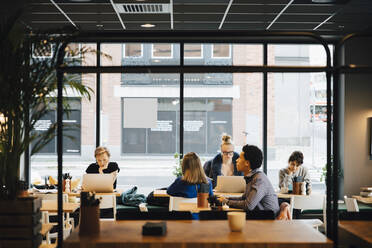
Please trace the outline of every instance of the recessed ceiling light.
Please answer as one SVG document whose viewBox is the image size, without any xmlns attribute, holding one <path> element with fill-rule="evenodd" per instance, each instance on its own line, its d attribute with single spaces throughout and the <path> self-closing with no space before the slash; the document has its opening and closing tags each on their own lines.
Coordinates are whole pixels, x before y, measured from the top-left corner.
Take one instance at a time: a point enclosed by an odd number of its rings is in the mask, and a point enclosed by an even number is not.
<svg viewBox="0 0 372 248">
<path fill-rule="evenodd" d="M 148 24 L 142 24 L 141 27 L 148 28 L 150 28 L 155 27 L 155 25 L 153 24 L 146 23 Z"/>
</svg>

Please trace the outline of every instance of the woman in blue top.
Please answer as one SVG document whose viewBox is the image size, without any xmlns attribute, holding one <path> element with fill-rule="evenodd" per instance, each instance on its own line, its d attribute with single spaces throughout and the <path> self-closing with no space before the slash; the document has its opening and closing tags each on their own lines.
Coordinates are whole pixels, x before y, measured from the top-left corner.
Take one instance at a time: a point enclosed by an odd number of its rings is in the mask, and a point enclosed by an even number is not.
<svg viewBox="0 0 372 248">
<path fill-rule="evenodd" d="M 200 184 L 209 184 L 209 196 L 213 195 L 212 184 L 210 180 L 206 176 L 202 167 L 200 159 L 196 153 L 192 152 L 186 154 L 183 158 L 182 163 L 182 172 L 183 176 L 178 178 L 168 187 L 167 191 L 168 195 L 189 198 L 197 198 L 197 191 L 200 187 Z"/>
<path fill-rule="evenodd" d="M 222 136 L 221 149 L 221 153 L 217 154 L 214 158 L 208 161 L 204 165 L 204 170 L 207 176 L 213 179 L 213 188 L 215 188 L 217 183 L 217 176 L 241 176 L 244 174 L 237 170 L 236 161 L 239 157 L 238 153 L 234 152 L 234 145 L 232 141 L 230 136 L 224 133 Z"/>
</svg>

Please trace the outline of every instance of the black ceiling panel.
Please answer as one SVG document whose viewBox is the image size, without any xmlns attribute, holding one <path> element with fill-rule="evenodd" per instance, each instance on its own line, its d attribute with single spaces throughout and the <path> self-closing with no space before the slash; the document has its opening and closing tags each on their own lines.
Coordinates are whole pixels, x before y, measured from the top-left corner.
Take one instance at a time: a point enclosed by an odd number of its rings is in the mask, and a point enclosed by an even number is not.
<svg viewBox="0 0 372 248">
<path fill-rule="evenodd" d="M 164 14 L 122 14 L 120 15 L 123 21 L 124 22 L 129 21 L 133 21 L 143 23 L 151 21 L 165 21 L 169 22 L 170 20 L 170 14 L 168 13 Z M 116 19 L 118 19 L 117 16 Z"/>
<path fill-rule="evenodd" d="M 127 30 L 172 30 L 171 21 L 173 17 L 173 30 L 218 30 L 230 2 L 232 3 L 222 26 L 221 30 L 264 30 L 276 18 L 275 22 L 269 30 L 285 30 L 310 31 L 320 25 L 316 30 L 324 32 L 331 31 L 330 33 L 339 32 L 339 33 L 354 32 L 372 29 L 372 0 L 342 0 L 342 4 L 320 4 L 314 3 L 310 0 L 296 0 L 288 6 L 289 0 L 173 0 L 170 8 L 172 13 L 161 13 L 119 14 Z M 59 9 L 49 0 L 31 0 L 30 7 L 22 19 L 25 25 L 32 29 L 41 29 L 50 30 L 50 28 L 57 29 L 66 25 L 73 27 L 68 18 L 81 30 L 94 31 L 108 30 L 113 31 L 124 30 L 110 0 L 92 0 L 88 2 L 73 2 L 69 0 L 54 0 L 57 4 Z M 114 3 L 137 4 L 169 4 L 170 0 L 147 1 L 143 2 L 135 0 L 113 0 Z M 146 23 L 156 24 L 154 28 L 147 29 L 140 26 Z M 11 1 L 4 0 L 4 2 L 11 4 Z M 3 8 L 0 12 L 4 13 Z M 281 13 L 285 7 L 285 11 Z"/>
<path fill-rule="evenodd" d="M 180 13 L 178 14 L 185 13 L 224 13 L 227 7 L 228 6 L 224 4 L 214 5 L 210 5 L 196 4 L 194 5 L 186 4 L 184 5 L 174 5 L 173 8 L 173 13 Z"/>
<path fill-rule="evenodd" d="M 221 21 L 223 17 L 223 16 L 222 12 L 221 14 L 174 14 L 174 20 L 177 21 L 191 21 L 189 20 L 198 21 Z"/>
</svg>

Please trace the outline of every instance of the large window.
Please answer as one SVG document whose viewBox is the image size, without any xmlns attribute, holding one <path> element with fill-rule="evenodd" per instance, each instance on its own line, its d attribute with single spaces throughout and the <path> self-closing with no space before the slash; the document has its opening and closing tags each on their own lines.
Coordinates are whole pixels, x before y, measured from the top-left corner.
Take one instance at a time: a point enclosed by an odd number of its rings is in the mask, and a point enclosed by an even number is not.
<svg viewBox="0 0 372 248">
<path fill-rule="evenodd" d="M 80 99 L 69 99 L 68 103 L 70 106 L 70 111 L 63 114 L 64 133 L 63 144 L 63 149 L 64 153 L 69 154 L 80 154 L 81 150 L 81 103 Z M 49 107 L 50 109 L 46 115 L 42 118 L 36 122 L 34 132 L 41 133 L 46 132 L 51 126 L 57 122 L 57 116 L 56 105 L 54 104 Z M 56 136 L 37 153 L 40 154 L 56 154 L 57 149 L 56 144 L 57 144 L 56 140 L 57 138 Z M 33 143 L 37 142 L 37 140 Z"/>
<path fill-rule="evenodd" d="M 180 75 L 176 73 L 102 73 L 100 77 L 100 108 L 97 114 L 96 95 L 92 93 L 92 101 L 74 99 L 76 106 L 69 117 L 64 116 L 64 123 L 80 124 L 81 128 L 67 134 L 77 137 L 78 143 L 64 138 L 64 151 L 68 170 L 73 171 L 76 176 L 81 176 L 89 163 L 94 162 L 93 152 L 96 145 L 96 117 L 100 117 L 100 145 L 108 147 L 111 153 L 111 160 L 117 162 L 122 171 L 118 179 L 118 187 L 125 189 L 137 184 L 140 193 L 147 193 L 155 188 L 168 186 L 174 179 L 173 171 L 177 161 L 173 156 L 180 151 Z M 192 151 L 199 154 L 203 163 L 220 152 L 221 134 L 226 133 L 232 136 L 236 152 L 240 152 L 243 145 L 252 144 L 263 149 L 263 99 L 264 73 L 233 73 L 222 71 L 218 73 L 186 73 L 182 76 L 184 80 L 183 154 Z M 278 170 L 287 166 L 288 157 L 293 150 L 301 150 L 305 156 L 304 166 L 309 168 L 315 190 L 324 190 L 324 182 L 320 181 L 322 168 L 326 162 L 326 82 L 324 73 L 268 73 L 267 114 L 267 173 L 274 187 L 278 187 Z M 101 43 L 101 64 L 105 66 L 125 66 L 180 65 L 180 43 Z M 207 65 L 242 66 L 263 64 L 263 44 L 186 43 L 184 49 L 184 64 L 202 66 Z M 325 65 L 325 53 L 320 45 L 268 45 L 268 65 Z M 56 141 L 54 140 L 39 153 L 45 156 L 33 156 L 33 164 L 54 165 L 42 172 L 47 175 L 55 168 L 55 161 L 49 161 L 48 155 L 56 154 Z M 56 115 L 54 108 L 37 126 L 37 131 L 41 131 L 55 121 Z M 90 74 L 81 76 L 82 83 L 88 85 L 96 92 L 96 74 Z M 95 56 L 85 58 L 82 65 L 95 65 Z M 72 154 L 76 155 L 72 160 L 67 157 Z"/>
</svg>

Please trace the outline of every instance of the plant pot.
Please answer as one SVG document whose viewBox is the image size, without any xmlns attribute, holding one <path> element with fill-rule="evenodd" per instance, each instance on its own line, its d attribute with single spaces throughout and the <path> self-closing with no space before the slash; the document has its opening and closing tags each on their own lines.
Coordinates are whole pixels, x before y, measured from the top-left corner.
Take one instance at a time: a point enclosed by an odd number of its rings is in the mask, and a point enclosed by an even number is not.
<svg viewBox="0 0 372 248">
<path fill-rule="evenodd" d="M 41 244 L 42 238 L 40 232 L 42 224 L 40 223 L 41 215 L 40 209 L 41 207 L 41 199 L 32 197 L 23 197 L 10 200 L 0 200 L 0 247 L 14 247 L 37 248 Z"/>
<path fill-rule="evenodd" d="M 100 229 L 99 219 L 100 213 L 99 205 L 95 206 L 81 206 L 80 209 L 80 220 L 79 235 L 82 236 L 91 236 L 91 237 L 99 235 Z"/>
</svg>

